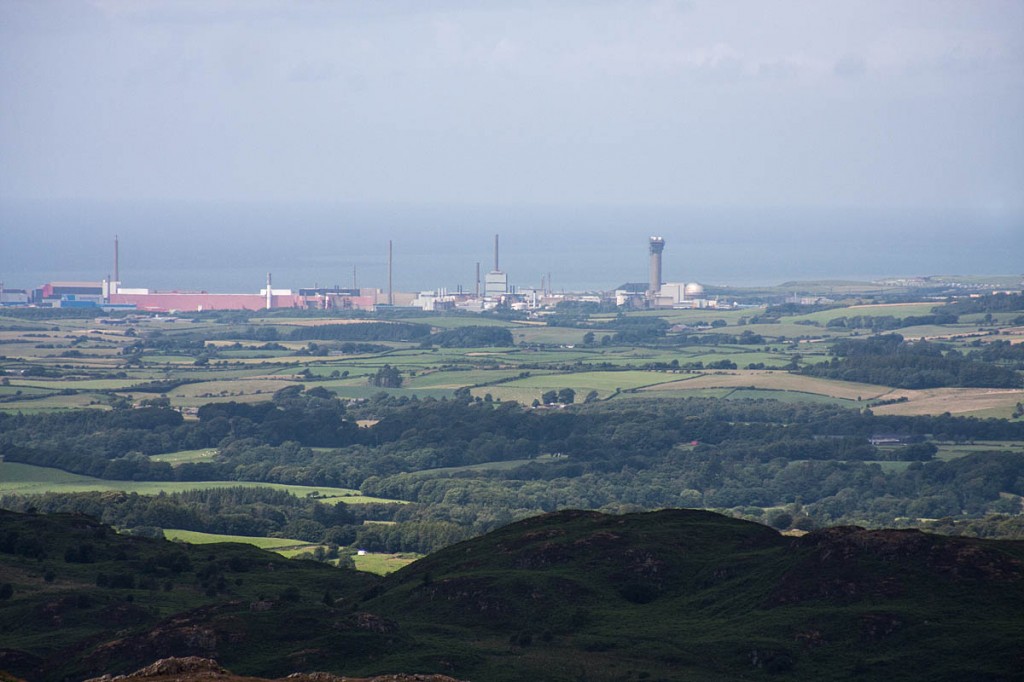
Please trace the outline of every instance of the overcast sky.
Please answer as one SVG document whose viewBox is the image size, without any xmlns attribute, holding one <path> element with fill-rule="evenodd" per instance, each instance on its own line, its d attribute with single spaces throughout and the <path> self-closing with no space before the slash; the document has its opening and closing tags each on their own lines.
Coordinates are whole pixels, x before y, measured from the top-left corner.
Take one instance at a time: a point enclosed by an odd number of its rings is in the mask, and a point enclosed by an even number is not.
<svg viewBox="0 0 1024 682">
<path fill-rule="evenodd" d="M 195 201 L 319 201 L 795 207 L 955 207 L 999 213 L 1024 211 L 1024 2 L 985 0 L 595 2 L 451 0 L 445 2 L 208 0 L 0 0 L 0 201 L 59 198 Z"/>
</svg>

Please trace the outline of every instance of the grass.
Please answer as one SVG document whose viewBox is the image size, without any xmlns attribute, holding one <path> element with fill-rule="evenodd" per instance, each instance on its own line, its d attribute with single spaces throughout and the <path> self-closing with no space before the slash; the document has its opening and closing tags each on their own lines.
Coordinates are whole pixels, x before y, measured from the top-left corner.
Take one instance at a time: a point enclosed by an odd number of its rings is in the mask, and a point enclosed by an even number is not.
<svg viewBox="0 0 1024 682">
<path fill-rule="evenodd" d="M 774 391 L 795 392 L 818 395 L 856 401 L 858 397 L 867 400 L 886 395 L 892 390 L 882 386 L 824 379 L 771 370 L 744 370 L 726 371 L 709 371 L 686 378 L 650 387 L 643 390 L 654 392 L 712 388 L 752 388 Z"/>
<path fill-rule="evenodd" d="M 357 570 L 384 576 L 394 572 L 420 559 L 423 555 L 411 553 L 390 554 L 372 553 L 361 555 L 356 555 L 352 557 Z"/>
<path fill-rule="evenodd" d="M 503 327 L 515 328 L 520 325 L 504 321 L 476 316 L 472 317 L 464 316 L 433 316 L 415 317 L 397 318 L 393 321 L 417 324 L 425 324 L 442 329 L 452 329 L 470 326 Z"/>
<path fill-rule="evenodd" d="M 189 450 L 150 456 L 152 461 L 165 462 L 175 465 L 183 463 L 190 463 L 208 461 L 218 454 L 216 449 L 199 449 L 197 450 Z"/>
<path fill-rule="evenodd" d="M 1024 401 L 1024 390 L 1013 389 L 959 388 L 938 388 L 934 389 L 912 390 L 907 389 L 895 390 L 885 398 L 908 397 L 908 402 L 899 403 L 871 408 L 876 414 L 911 415 L 941 414 L 948 412 L 953 415 L 1010 418 L 1017 402 Z"/>
<path fill-rule="evenodd" d="M 570 387 L 577 391 L 595 390 L 606 393 L 614 392 L 618 388 L 636 388 L 674 381 L 677 375 L 664 371 L 626 370 L 628 371 L 594 371 L 532 376 L 504 384 L 512 388 L 523 388 L 547 390 Z"/>
<path fill-rule="evenodd" d="M 470 386 L 489 383 L 503 379 L 518 376 L 519 370 L 496 370 L 487 370 L 449 371 L 442 370 L 423 372 L 414 377 L 410 377 L 405 380 L 404 386 L 408 388 L 448 388 L 453 389 L 465 386 Z"/>
<path fill-rule="evenodd" d="M 969 443 L 958 443 L 937 441 L 938 452 L 936 454 L 936 459 L 947 460 L 955 459 L 980 452 L 993 451 L 1010 451 L 1024 456 L 1024 442 L 1004 441 L 977 441 Z"/>
<path fill-rule="evenodd" d="M 206 533 L 177 529 L 164 529 L 164 535 L 168 540 L 194 544 L 238 543 L 250 545 L 277 553 L 288 558 L 292 558 L 303 553 L 310 552 L 323 545 L 290 538 L 273 538 Z M 423 556 L 415 553 L 367 553 L 363 555 L 353 555 L 352 559 L 357 570 L 379 575 L 386 575 L 406 566 Z"/>
<path fill-rule="evenodd" d="M 280 553 L 280 550 L 302 548 L 310 550 L 321 545 L 296 539 L 244 536 L 206 533 L 195 531 L 176 529 L 164 529 L 164 535 L 168 540 L 184 542 L 190 544 L 209 544 L 230 542 L 246 544 Z"/>
<path fill-rule="evenodd" d="M 80 393 L 72 395 L 55 395 L 37 399 L 6 402 L 0 403 L 0 410 L 6 411 L 31 413 L 84 408 L 101 409 L 108 409 L 106 396 L 89 393 Z"/>
<path fill-rule="evenodd" d="M 813 320 L 825 325 L 831 320 L 841 317 L 866 316 L 890 316 L 901 318 L 909 316 L 928 315 L 938 304 L 931 302 L 927 303 L 891 304 L 857 305 L 820 311 L 798 316 L 784 318 L 788 321 L 803 320 Z"/>
</svg>

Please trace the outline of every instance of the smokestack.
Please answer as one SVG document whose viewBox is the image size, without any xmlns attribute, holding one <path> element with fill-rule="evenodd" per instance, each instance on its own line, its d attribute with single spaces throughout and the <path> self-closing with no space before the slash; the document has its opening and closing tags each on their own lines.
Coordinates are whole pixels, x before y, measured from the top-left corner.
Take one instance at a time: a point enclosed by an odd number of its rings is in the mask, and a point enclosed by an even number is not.
<svg viewBox="0 0 1024 682">
<path fill-rule="evenodd" d="M 393 248 L 392 241 L 389 239 L 388 248 L 388 305 L 393 306 L 393 278 L 392 280 L 393 272 Z"/>
<path fill-rule="evenodd" d="M 114 274 L 113 279 L 114 293 L 117 293 L 118 283 L 120 282 L 119 275 L 119 240 L 117 235 L 115 235 L 114 246 Z"/>
<path fill-rule="evenodd" d="M 651 299 L 657 296 L 662 284 L 662 254 L 665 244 L 663 237 L 653 236 L 649 239 L 650 262 L 649 285 L 648 295 Z"/>
<path fill-rule="evenodd" d="M 272 281 L 271 274 L 272 273 L 268 272 L 266 282 L 266 309 L 269 310 L 272 308 Z"/>
<path fill-rule="evenodd" d="M 480 262 L 476 262 L 476 297 L 479 298 L 480 296 Z"/>
<path fill-rule="evenodd" d="M 499 235 L 495 233 L 494 246 L 494 272 L 500 272 L 499 261 Z"/>
</svg>

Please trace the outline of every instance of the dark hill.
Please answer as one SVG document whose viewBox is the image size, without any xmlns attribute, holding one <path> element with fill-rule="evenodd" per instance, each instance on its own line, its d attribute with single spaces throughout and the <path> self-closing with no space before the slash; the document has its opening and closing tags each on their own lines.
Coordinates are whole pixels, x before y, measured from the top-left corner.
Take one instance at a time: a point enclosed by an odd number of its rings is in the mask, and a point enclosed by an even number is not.
<svg viewBox="0 0 1024 682">
<path fill-rule="evenodd" d="M 206 656 L 243 675 L 280 676 L 293 671 L 323 670 L 337 674 L 441 673 L 468 680 L 1021 680 L 1024 670 L 1024 543 L 951 538 L 912 531 L 870 531 L 853 527 L 825 529 L 800 538 L 787 538 L 764 526 L 701 511 L 673 510 L 620 516 L 570 510 L 529 519 L 438 552 L 382 580 L 305 562 L 288 561 L 239 545 L 193 548 L 117 536 L 75 517 L 45 518 L 0 514 L 0 541 L 11 528 L 37 528 L 47 550 L 43 559 L 16 551 L 0 553 L 0 582 L 16 583 L 14 597 L 0 605 L 0 669 L 35 680 L 129 671 L 163 656 Z M 180 567 L 170 591 L 90 586 L 81 576 L 145 566 L 151 554 Z M 82 531 L 94 534 L 93 565 L 62 561 L 66 548 L 80 549 Z M 221 566 L 223 592 L 201 587 L 206 565 Z M 103 628 L 87 629 L 79 612 L 106 621 Z M 40 577 L 48 565 L 60 576 L 49 584 Z"/>
<path fill-rule="evenodd" d="M 363 606 L 428 636 L 456 635 L 470 649 L 503 662 L 500 671 L 458 671 L 464 676 L 492 679 L 758 679 L 775 673 L 792 679 L 1019 680 L 1024 672 L 1024 543 L 988 542 L 930 535 L 915 531 L 870 531 L 852 527 L 827 529 L 799 538 L 787 538 L 764 526 L 701 511 L 671 510 L 622 516 L 570 511 L 530 519 L 441 551 L 387 578 Z"/>
</svg>

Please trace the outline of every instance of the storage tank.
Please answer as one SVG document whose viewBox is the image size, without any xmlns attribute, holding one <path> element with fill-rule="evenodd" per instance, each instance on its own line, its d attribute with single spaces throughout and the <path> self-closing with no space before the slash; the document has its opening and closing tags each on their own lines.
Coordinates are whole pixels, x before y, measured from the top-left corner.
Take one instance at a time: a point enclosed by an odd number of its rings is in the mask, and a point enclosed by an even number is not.
<svg viewBox="0 0 1024 682">
<path fill-rule="evenodd" d="M 704 287 L 700 284 L 695 282 L 691 282 L 686 285 L 684 291 L 686 299 L 700 299 L 704 297 L 705 291 Z"/>
</svg>

